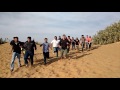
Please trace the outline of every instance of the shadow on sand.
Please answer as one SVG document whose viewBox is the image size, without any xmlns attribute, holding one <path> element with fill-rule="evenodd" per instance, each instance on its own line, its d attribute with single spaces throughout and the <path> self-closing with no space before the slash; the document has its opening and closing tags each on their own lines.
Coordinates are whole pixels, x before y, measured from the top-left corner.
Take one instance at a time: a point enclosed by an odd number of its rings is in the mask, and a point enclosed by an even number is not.
<svg viewBox="0 0 120 90">
<path fill-rule="evenodd" d="M 70 59 L 78 59 L 83 57 L 92 54 L 92 53 L 88 53 L 88 52 L 71 52 L 68 54 L 68 57 L 70 57 Z M 61 59 L 59 57 L 50 57 L 49 59 L 47 59 L 47 63 L 46 66 L 50 65 L 51 63 L 53 63 Z M 39 66 L 38 65 L 44 65 L 44 59 L 36 59 L 35 62 L 38 62 L 38 63 L 33 65 L 33 67 Z M 100 46 L 94 46 L 91 48 L 91 50 L 98 49 Z M 19 71 L 19 68 L 13 72 L 18 72 Z M 81 55 L 77 56 L 77 54 L 81 54 Z M 25 65 L 21 66 L 24 67 Z M 86 51 L 85 49 L 84 51 Z M 41 53 L 39 53 L 40 55 Z M 38 55 L 37 53 L 36 55 Z M 88 54 L 87 54 L 88 53 Z M 69 59 L 69 58 L 68 58 Z"/>
</svg>

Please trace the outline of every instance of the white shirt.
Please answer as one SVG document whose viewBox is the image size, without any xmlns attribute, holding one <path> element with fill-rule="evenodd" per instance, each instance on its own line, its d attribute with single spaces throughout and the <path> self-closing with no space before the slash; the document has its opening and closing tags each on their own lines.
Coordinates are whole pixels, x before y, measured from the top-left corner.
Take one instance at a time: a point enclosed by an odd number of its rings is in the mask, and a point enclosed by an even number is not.
<svg viewBox="0 0 120 90">
<path fill-rule="evenodd" d="M 58 47 L 58 45 L 60 41 L 61 40 L 52 40 L 51 44 L 53 44 L 53 47 Z"/>
</svg>

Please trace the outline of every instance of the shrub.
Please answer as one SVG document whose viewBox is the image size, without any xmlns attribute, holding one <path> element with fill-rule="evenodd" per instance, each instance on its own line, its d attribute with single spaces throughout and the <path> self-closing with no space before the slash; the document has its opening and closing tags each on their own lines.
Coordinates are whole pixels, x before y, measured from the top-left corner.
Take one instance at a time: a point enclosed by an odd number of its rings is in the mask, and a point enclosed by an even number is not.
<svg viewBox="0 0 120 90">
<path fill-rule="evenodd" d="M 113 43 L 120 41 L 120 21 L 117 23 L 115 23 L 105 28 L 104 30 L 100 30 L 97 34 L 93 36 L 93 43 L 95 44 L 99 44 L 103 45 Z"/>
</svg>

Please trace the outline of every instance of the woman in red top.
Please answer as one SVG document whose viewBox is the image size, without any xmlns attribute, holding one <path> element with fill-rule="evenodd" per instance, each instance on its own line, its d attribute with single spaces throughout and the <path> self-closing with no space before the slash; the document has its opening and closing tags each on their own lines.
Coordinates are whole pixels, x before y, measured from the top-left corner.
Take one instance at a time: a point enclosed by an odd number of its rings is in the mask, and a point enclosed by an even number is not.
<svg viewBox="0 0 120 90">
<path fill-rule="evenodd" d="M 89 36 L 88 41 L 88 48 L 90 51 L 92 43 L 92 39 L 91 36 Z"/>
</svg>

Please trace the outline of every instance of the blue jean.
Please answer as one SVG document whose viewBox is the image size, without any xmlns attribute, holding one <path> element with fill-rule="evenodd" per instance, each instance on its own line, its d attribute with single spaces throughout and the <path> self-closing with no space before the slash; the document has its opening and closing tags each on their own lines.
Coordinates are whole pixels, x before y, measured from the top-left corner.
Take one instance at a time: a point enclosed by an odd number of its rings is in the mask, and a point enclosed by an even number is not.
<svg viewBox="0 0 120 90">
<path fill-rule="evenodd" d="M 58 57 L 58 47 L 53 47 L 54 51 L 55 54 L 56 52 L 56 57 Z"/>
<path fill-rule="evenodd" d="M 12 57 L 11 66 L 10 67 L 12 71 L 14 68 L 14 62 L 17 55 L 18 61 L 18 66 L 20 67 L 21 64 L 20 59 L 20 54 L 15 52 L 13 52 Z"/>
<path fill-rule="evenodd" d="M 30 51 L 26 51 L 24 56 L 24 60 L 26 65 L 28 64 L 28 61 L 27 60 L 30 55 L 30 61 L 32 66 L 33 64 L 33 58 L 34 54 Z"/>
<path fill-rule="evenodd" d="M 72 50 L 75 49 L 75 44 L 72 44 Z"/>
</svg>

